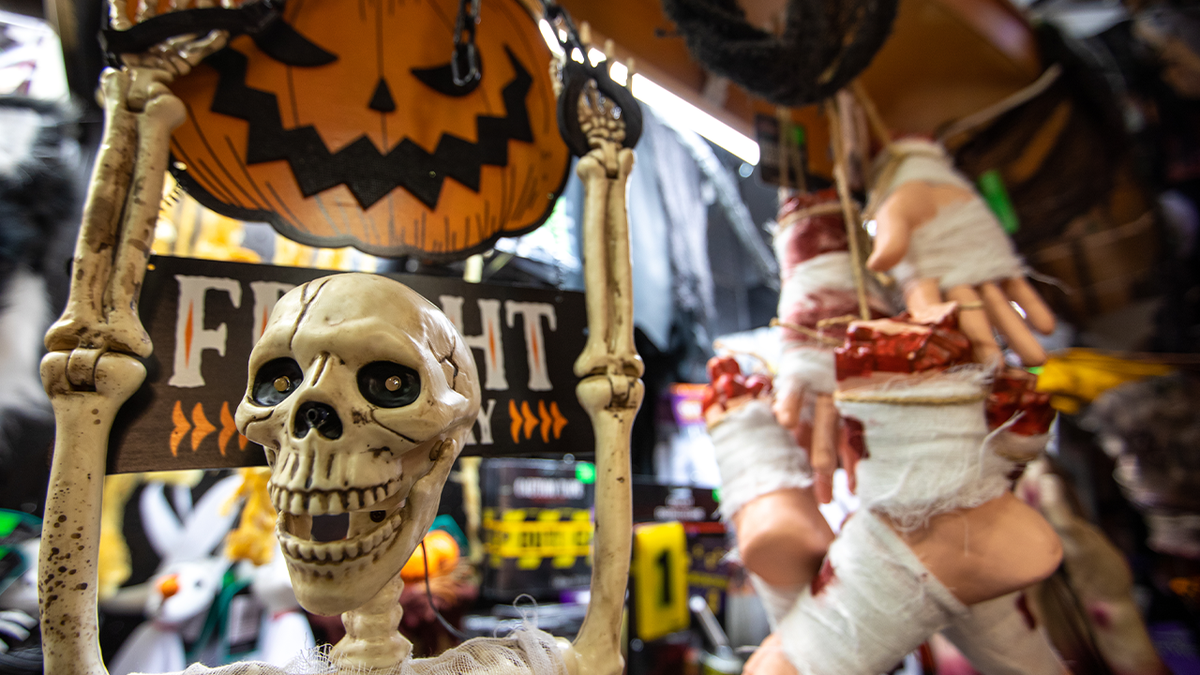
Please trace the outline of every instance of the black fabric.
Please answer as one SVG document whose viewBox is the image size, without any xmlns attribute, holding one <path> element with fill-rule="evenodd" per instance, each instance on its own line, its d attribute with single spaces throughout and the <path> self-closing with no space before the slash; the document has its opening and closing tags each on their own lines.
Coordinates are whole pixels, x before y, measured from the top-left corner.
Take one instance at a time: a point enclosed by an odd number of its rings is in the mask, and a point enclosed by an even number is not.
<svg viewBox="0 0 1200 675">
<path fill-rule="evenodd" d="M 507 117 L 477 116 L 477 143 L 443 133 L 432 155 L 407 138 L 383 154 L 365 134 L 336 153 L 329 150 L 316 128 L 310 125 L 285 130 L 275 94 L 246 86 L 247 57 L 234 49 L 225 48 L 204 60 L 221 74 L 211 110 L 249 122 L 246 164 L 287 160 L 302 194 L 307 197 L 344 183 L 364 210 L 401 186 L 431 209 L 436 208 L 443 181 L 447 176 L 478 193 L 482 166 L 507 166 L 507 141 L 534 142 L 525 101 L 534 80 L 510 49 L 505 48 L 515 73 L 502 92 Z"/>
<path fill-rule="evenodd" d="M 17 162 L 10 173 L 0 172 L 0 297 L 4 297 L 15 274 L 22 268 L 44 278 L 65 277 L 61 261 L 51 253 L 71 240 L 79 219 L 81 166 L 75 137 L 78 132 L 73 113 L 53 104 L 19 97 L 0 97 L 0 108 L 32 109 L 41 116 L 41 129 L 27 156 Z M 44 500 L 49 466 L 48 457 L 53 438 L 54 427 L 48 400 L 30 400 L 26 406 L 0 408 L 0 507 L 40 514 Z M 25 364 L 9 363 L 11 367 L 35 373 L 39 365 L 35 362 Z M 0 312 L 12 311 L 10 307 L 0 306 Z"/>
<path fill-rule="evenodd" d="M 124 31 L 105 29 L 100 36 L 108 54 L 139 53 L 173 37 L 190 34 L 204 34 L 213 30 L 226 30 L 232 35 L 249 34 L 259 49 L 276 60 L 291 66 L 308 67 L 328 64 L 336 60 L 336 56 L 314 44 L 296 31 L 281 18 L 283 3 L 272 0 L 262 0 L 234 8 L 200 8 L 167 13 L 150 18 Z"/>
<path fill-rule="evenodd" d="M 708 69 L 731 80 L 774 104 L 790 106 L 803 106 L 828 98 L 847 85 L 865 69 L 888 36 L 896 13 L 897 0 L 789 0 L 784 33 L 777 36 L 749 24 L 735 0 L 663 0 L 664 9 L 683 35 L 693 56 Z"/>
</svg>

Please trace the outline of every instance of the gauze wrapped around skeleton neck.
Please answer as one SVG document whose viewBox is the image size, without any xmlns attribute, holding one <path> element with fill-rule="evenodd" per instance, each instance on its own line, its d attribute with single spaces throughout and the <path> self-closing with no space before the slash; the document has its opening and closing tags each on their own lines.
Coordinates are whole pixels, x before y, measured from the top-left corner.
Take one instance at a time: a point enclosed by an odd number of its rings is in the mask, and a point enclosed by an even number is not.
<svg viewBox="0 0 1200 675">
<path fill-rule="evenodd" d="M 923 526 L 933 516 L 956 509 L 976 507 L 1006 492 L 1013 463 L 997 455 L 988 441 L 989 433 L 983 404 L 989 387 L 989 370 L 978 366 L 965 366 L 951 371 L 840 392 L 835 399 L 840 414 L 862 423 L 866 454 L 856 467 L 857 493 L 864 506 L 889 517 L 900 530 L 911 530 Z"/>
<path fill-rule="evenodd" d="M 490 675 L 567 675 L 568 671 L 564 657 L 554 637 L 527 624 L 505 638 L 474 638 L 435 657 L 416 659 L 410 657 L 392 668 L 385 670 L 340 666 L 331 660 L 326 649 L 318 648 L 300 656 L 284 667 L 280 667 L 261 662 L 247 661 L 211 668 L 198 663 L 175 675 L 469 675 L 483 673 Z"/>
</svg>

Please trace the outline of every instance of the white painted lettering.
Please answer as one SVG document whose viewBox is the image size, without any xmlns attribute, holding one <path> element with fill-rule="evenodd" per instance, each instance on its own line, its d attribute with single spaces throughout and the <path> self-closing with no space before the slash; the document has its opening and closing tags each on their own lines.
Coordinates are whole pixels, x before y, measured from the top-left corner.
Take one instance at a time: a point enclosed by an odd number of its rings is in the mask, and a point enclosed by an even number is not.
<svg viewBox="0 0 1200 675">
<path fill-rule="evenodd" d="M 205 301 L 209 289 L 227 293 L 234 308 L 240 308 L 242 291 L 240 283 L 234 279 L 181 275 L 175 275 L 179 288 L 175 343 L 174 372 L 168 381 L 169 385 L 182 388 L 204 387 L 205 381 L 201 374 L 202 354 L 204 350 L 214 350 L 223 357 L 226 350 L 227 328 L 224 322 L 214 329 L 204 329 L 205 315 Z"/>
<path fill-rule="evenodd" d="M 269 281 L 254 281 L 249 284 L 254 297 L 254 306 L 252 334 L 252 344 L 256 344 L 262 336 L 268 321 L 269 317 L 280 297 L 295 287 L 295 285 L 281 282 Z"/>
<path fill-rule="evenodd" d="M 525 344 L 529 370 L 528 388 L 532 391 L 549 391 L 553 389 L 548 373 L 544 335 L 541 320 L 545 317 L 550 331 L 556 331 L 556 314 L 554 306 L 548 303 L 505 301 L 507 324 L 510 328 L 514 326 L 514 319 L 519 315 L 523 316 Z"/>
<path fill-rule="evenodd" d="M 464 298 L 460 296 L 440 295 L 439 301 L 445 314 L 463 336 L 464 342 L 470 349 L 477 349 L 483 352 L 484 390 L 505 391 L 509 389 L 505 369 L 503 343 L 500 319 L 500 301 L 493 299 L 481 299 L 477 300 L 483 330 L 480 334 L 472 336 L 466 335 L 463 328 L 463 310 Z"/>
<path fill-rule="evenodd" d="M 491 418 L 496 406 L 496 399 L 488 399 L 486 406 L 482 406 L 477 416 L 477 421 L 480 433 L 478 441 L 476 438 L 473 425 L 464 444 L 465 445 L 472 445 L 476 444 L 485 445 L 493 445 L 494 441 L 492 433 Z"/>
</svg>

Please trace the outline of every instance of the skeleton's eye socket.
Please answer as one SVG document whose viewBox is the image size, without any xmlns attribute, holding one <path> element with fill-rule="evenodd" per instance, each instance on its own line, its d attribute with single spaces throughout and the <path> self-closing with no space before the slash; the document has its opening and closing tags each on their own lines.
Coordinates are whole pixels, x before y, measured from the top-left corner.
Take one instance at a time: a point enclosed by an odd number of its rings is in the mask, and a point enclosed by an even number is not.
<svg viewBox="0 0 1200 675">
<path fill-rule="evenodd" d="M 388 408 L 399 408 L 410 404 L 418 398 L 421 384 L 419 374 L 411 368 L 388 361 L 378 361 L 366 365 L 358 371 L 357 378 L 360 391 L 369 403 Z"/>
<path fill-rule="evenodd" d="M 266 406 L 274 406 L 280 403 L 299 387 L 303 379 L 303 372 L 293 359 L 284 357 L 273 360 L 264 365 L 257 373 L 251 392 L 251 396 L 256 403 Z"/>
</svg>

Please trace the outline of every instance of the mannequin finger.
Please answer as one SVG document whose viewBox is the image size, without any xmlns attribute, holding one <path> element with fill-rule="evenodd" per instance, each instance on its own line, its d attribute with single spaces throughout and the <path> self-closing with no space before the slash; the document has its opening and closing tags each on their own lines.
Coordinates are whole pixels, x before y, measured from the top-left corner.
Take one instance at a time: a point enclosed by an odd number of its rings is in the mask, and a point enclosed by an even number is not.
<svg viewBox="0 0 1200 675">
<path fill-rule="evenodd" d="M 910 282 L 904 289 L 906 308 L 911 315 L 919 316 L 930 307 L 943 301 L 937 278 L 921 278 Z"/>
<path fill-rule="evenodd" d="M 818 504 L 828 504 L 832 502 L 833 492 L 833 474 L 814 471 L 813 484 L 813 492 Z"/>
<path fill-rule="evenodd" d="M 819 503 L 829 503 L 832 499 L 832 477 L 837 467 L 837 434 L 838 414 L 831 395 L 821 394 L 816 397 L 813 421 L 813 431 L 810 449 L 810 462 L 817 477 L 814 487 Z"/>
<path fill-rule="evenodd" d="M 810 461 L 815 471 L 832 475 L 837 466 L 837 457 L 836 446 L 838 415 L 832 396 L 827 394 L 821 394 L 816 396 L 815 406 L 813 418 L 813 436 L 810 451 Z"/>
<path fill-rule="evenodd" d="M 1014 277 L 1001 282 L 1002 288 L 1010 300 L 1014 301 L 1024 310 L 1026 321 L 1036 330 L 1046 336 L 1055 330 L 1055 316 L 1040 295 L 1024 277 Z"/>
<path fill-rule="evenodd" d="M 856 430 L 850 427 L 850 423 L 845 420 L 839 419 L 839 432 L 837 442 L 839 460 L 842 467 L 846 472 L 848 487 L 851 494 L 856 493 L 856 470 L 857 464 L 864 455 L 861 425 Z"/>
<path fill-rule="evenodd" d="M 872 251 L 866 263 L 867 267 L 873 271 L 882 272 L 889 270 L 901 261 L 907 253 L 911 240 L 911 231 L 905 219 L 896 214 L 892 213 L 893 209 L 887 209 L 887 202 L 876 218 L 876 232 Z"/>
<path fill-rule="evenodd" d="M 803 387 L 784 385 L 779 388 L 772 404 L 772 409 L 779 424 L 786 429 L 795 430 L 800 421 L 801 411 L 804 400 L 804 392 Z"/>
<path fill-rule="evenodd" d="M 966 285 L 961 285 L 946 291 L 947 299 L 958 302 L 960 307 L 959 316 L 959 327 L 971 343 L 976 359 L 981 363 L 988 363 L 1001 357 L 1001 351 L 994 337 L 988 315 L 984 311 L 983 301 L 974 288 Z"/>
<path fill-rule="evenodd" d="M 985 312 L 993 325 L 1006 339 L 1010 348 L 1018 355 L 1025 366 L 1037 366 L 1045 362 L 1046 352 L 1036 340 L 1025 321 L 1010 304 L 1008 296 L 994 283 L 989 282 L 979 285 L 979 292 L 983 299 Z"/>
</svg>

